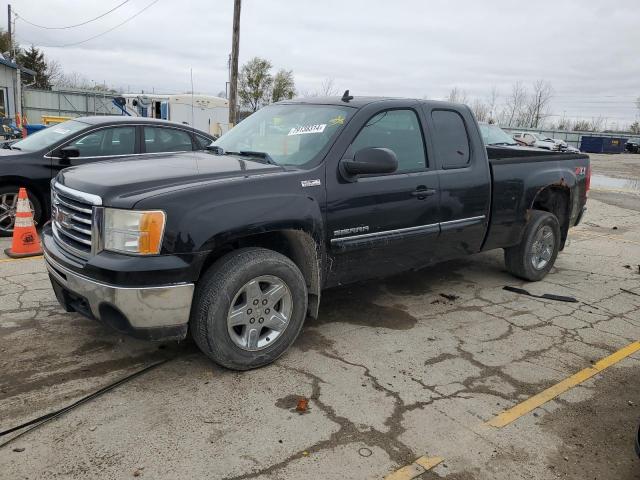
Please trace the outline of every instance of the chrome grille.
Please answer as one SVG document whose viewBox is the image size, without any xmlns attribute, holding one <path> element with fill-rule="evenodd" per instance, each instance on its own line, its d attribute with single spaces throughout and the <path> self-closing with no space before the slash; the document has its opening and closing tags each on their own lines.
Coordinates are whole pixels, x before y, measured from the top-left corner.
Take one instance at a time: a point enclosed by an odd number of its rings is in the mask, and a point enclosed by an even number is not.
<svg viewBox="0 0 640 480">
<path fill-rule="evenodd" d="M 101 205 L 101 197 L 82 192 L 54 183 L 52 190 L 52 226 L 56 243 L 67 252 L 85 259 L 89 258 L 98 240 L 93 238 L 93 233 L 96 222 L 96 207 Z"/>
</svg>

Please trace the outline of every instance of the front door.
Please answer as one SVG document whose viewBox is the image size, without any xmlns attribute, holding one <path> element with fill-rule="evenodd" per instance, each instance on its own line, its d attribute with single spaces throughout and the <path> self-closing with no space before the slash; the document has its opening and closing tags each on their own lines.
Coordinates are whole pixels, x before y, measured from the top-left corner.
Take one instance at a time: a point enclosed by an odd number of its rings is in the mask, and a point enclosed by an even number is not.
<svg viewBox="0 0 640 480">
<path fill-rule="evenodd" d="M 353 133 L 353 138 L 342 158 L 352 158 L 356 151 L 368 147 L 382 147 L 391 149 L 398 158 L 398 170 L 391 174 L 363 176 L 350 181 L 332 170 L 339 168 L 337 164 L 327 166 L 327 217 L 330 265 L 326 285 L 346 283 L 374 276 L 383 276 L 422 266 L 430 262 L 439 231 L 439 196 L 438 173 L 429 162 L 423 133 L 421 113 L 417 108 L 400 108 L 380 111 L 365 109 L 356 116 L 362 118 L 363 113 L 370 112 L 363 122 L 361 128 Z"/>
</svg>

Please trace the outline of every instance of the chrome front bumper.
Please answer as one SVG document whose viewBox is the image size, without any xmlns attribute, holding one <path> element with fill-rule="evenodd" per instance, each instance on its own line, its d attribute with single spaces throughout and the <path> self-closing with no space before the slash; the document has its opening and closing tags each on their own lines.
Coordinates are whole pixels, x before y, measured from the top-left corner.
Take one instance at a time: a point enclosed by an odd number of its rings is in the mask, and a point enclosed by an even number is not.
<svg viewBox="0 0 640 480">
<path fill-rule="evenodd" d="M 121 287 L 98 282 L 73 272 L 62 266 L 45 253 L 45 263 L 51 277 L 53 287 L 60 303 L 68 311 L 74 311 L 99 320 L 118 330 L 138 337 L 158 340 L 182 338 L 186 335 L 194 289 L 193 283 L 145 287 Z"/>
</svg>

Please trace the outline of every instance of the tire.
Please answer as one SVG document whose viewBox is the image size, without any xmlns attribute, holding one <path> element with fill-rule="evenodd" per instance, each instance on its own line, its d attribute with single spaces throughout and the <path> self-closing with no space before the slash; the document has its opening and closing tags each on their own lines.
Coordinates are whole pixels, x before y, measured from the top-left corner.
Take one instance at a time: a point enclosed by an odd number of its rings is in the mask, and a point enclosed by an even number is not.
<svg viewBox="0 0 640 480">
<path fill-rule="evenodd" d="M 15 207 L 15 203 L 13 203 L 13 199 L 17 199 L 19 188 L 18 186 L 2 186 L 0 189 L 0 237 L 10 237 L 13 233 L 13 227 L 15 219 L 15 212 L 12 213 L 11 206 Z M 41 204 L 37 197 L 27 190 L 27 192 L 34 218 L 35 226 L 42 224 L 43 214 Z"/>
<path fill-rule="evenodd" d="M 284 255 L 264 248 L 244 248 L 229 253 L 213 264 L 201 278 L 196 287 L 190 320 L 191 335 L 198 346 L 211 360 L 229 369 L 242 370 L 257 368 L 271 363 L 283 354 L 293 343 L 301 331 L 307 313 L 307 291 L 305 279 L 296 265 Z M 283 296 L 279 303 L 273 303 L 266 298 L 279 282 L 284 285 L 285 290 L 277 290 Z M 280 332 L 268 328 L 267 324 L 272 325 L 283 318 L 288 318 L 288 322 Z M 229 326 L 236 321 L 241 321 L 243 325 Z M 258 299 L 258 306 L 253 304 Z"/>
<path fill-rule="evenodd" d="M 504 249 L 506 269 L 515 276 L 528 281 L 538 281 L 543 279 L 552 268 L 559 252 L 561 235 L 559 222 L 556 216 L 544 211 L 532 210 L 530 219 L 526 226 L 521 244 Z M 540 244 L 535 243 L 543 236 L 547 239 L 542 242 L 543 248 L 539 250 Z M 546 251 L 545 254 L 537 255 L 536 251 Z M 554 236 L 551 240 L 546 236 L 550 233 Z M 546 262 L 541 263 L 546 257 Z M 541 262 L 536 262 L 537 258 Z"/>
</svg>

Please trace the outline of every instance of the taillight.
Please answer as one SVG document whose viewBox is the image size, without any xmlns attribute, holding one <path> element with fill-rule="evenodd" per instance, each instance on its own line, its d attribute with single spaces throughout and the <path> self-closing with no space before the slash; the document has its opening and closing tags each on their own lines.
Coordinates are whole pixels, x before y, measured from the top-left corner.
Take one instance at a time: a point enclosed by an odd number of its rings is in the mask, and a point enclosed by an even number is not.
<svg viewBox="0 0 640 480">
<path fill-rule="evenodd" d="M 591 166 L 590 164 L 587 168 L 586 172 L 585 185 L 585 195 L 587 194 L 590 188 L 591 176 Z"/>
</svg>

